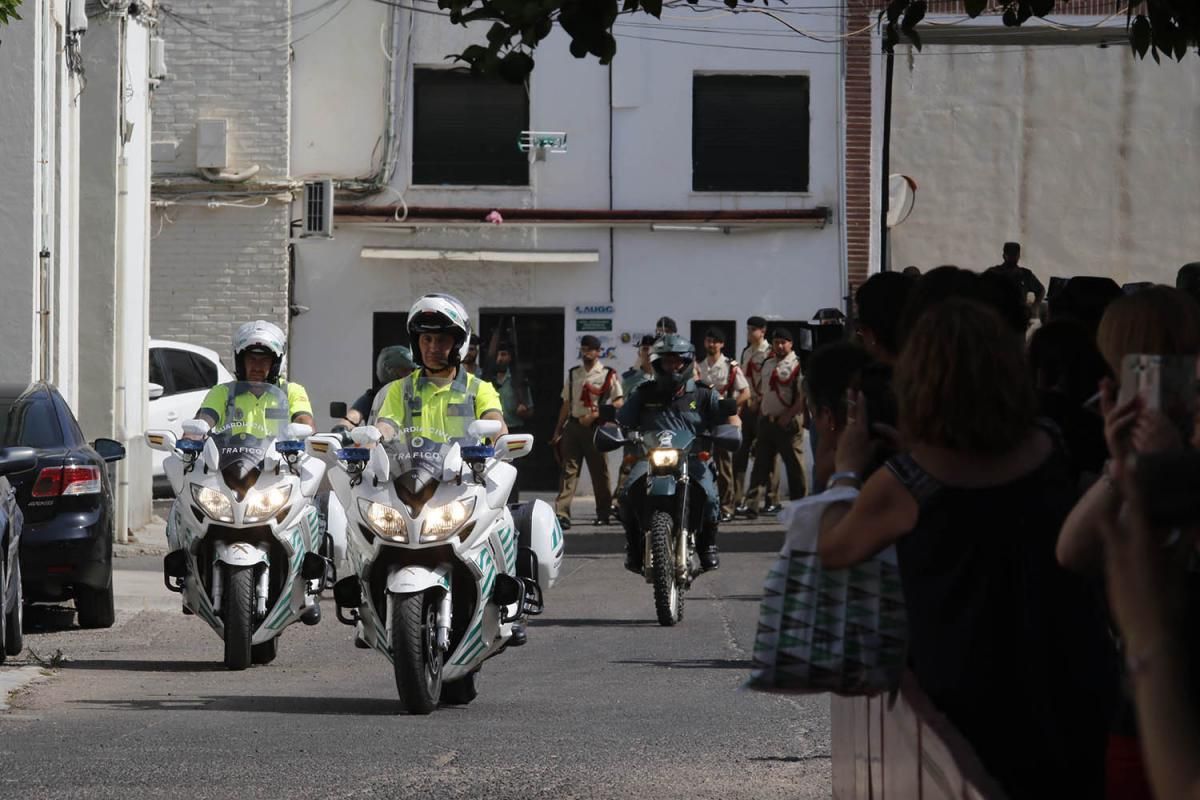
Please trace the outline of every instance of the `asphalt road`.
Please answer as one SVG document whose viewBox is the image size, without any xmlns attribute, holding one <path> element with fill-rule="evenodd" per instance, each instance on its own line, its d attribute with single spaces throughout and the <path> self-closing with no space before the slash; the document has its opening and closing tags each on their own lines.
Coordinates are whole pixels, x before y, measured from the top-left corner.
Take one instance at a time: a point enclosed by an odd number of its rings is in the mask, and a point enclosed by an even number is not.
<svg viewBox="0 0 1200 800">
<path fill-rule="evenodd" d="M 484 664 L 478 699 L 466 707 L 442 708 L 429 717 L 400 716 L 389 664 L 380 655 L 352 647 L 352 631 L 328 614 L 317 628 L 294 626 L 285 632 L 276 663 L 235 674 L 221 668 L 221 642 L 199 619 L 178 614 L 176 595 L 152 594 L 159 558 L 120 559 L 119 586 L 146 588 L 144 604 L 126 602 L 114 630 L 78 631 L 69 612 L 48 608 L 27 616 L 26 651 L 0 672 L 46 664 L 39 681 L 14 694 L 0 717 L 0 797 L 115 798 L 339 797 L 556 798 L 828 798 L 830 794 L 828 698 L 766 695 L 739 690 L 747 674 L 761 583 L 773 556 L 768 552 L 731 553 L 727 546 L 720 572 L 699 578 L 688 597 L 684 622 L 671 630 L 655 625 L 649 586 L 624 571 L 615 552 L 568 557 L 560 586 L 547 596 L 547 612 L 531 625 L 529 643 Z"/>
</svg>

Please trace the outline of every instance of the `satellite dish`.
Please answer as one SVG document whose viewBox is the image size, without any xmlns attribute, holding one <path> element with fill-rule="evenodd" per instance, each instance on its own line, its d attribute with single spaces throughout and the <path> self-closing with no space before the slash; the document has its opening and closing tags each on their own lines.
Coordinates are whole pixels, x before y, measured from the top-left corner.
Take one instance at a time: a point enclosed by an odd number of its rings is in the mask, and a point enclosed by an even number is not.
<svg viewBox="0 0 1200 800">
<path fill-rule="evenodd" d="M 914 208 L 917 185 L 914 179 L 908 176 L 896 173 L 889 176 L 889 207 L 887 217 L 887 224 L 889 228 L 897 226 L 906 220 Z"/>
</svg>

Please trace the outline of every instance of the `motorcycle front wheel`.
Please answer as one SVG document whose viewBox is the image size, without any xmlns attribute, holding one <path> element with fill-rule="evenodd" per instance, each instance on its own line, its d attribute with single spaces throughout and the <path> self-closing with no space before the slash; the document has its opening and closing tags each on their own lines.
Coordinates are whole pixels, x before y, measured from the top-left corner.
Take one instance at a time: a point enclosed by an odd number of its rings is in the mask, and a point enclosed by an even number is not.
<svg viewBox="0 0 1200 800">
<path fill-rule="evenodd" d="M 682 619 L 684 607 L 683 592 L 677 580 L 675 550 L 672 533 L 674 526 L 673 518 L 664 511 L 656 511 L 652 515 L 647 535 L 650 539 L 653 575 L 653 588 L 656 612 L 659 624 L 663 626 L 673 626 Z"/>
<path fill-rule="evenodd" d="M 437 647 L 437 616 L 439 599 L 433 591 L 403 595 L 394 595 L 392 605 L 393 616 L 389 621 L 395 679 L 402 709 L 408 713 L 422 715 L 431 713 L 438 706 L 442 685 L 443 652 Z"/>
<path fill-rule="evenodd" d="M 231 670 L 245 670 L 252 662 L 252 652 L 253 618 L 255 594 L 255 568 L 251 566 L 230 566 L 226 568 L 224 594 L 222 600 L 222 612 L 224 628 L 224 665 Z"/>
</svg>

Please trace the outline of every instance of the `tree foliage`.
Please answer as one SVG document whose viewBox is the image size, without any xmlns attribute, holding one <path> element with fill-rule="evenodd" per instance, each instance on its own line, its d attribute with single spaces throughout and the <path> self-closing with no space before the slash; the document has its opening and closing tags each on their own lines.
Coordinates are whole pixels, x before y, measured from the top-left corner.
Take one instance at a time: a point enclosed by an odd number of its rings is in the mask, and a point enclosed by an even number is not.
<svg viewBox="0 0 1200 800">
<path fill-rule="evenodd" d="M 491 21 L 485 43 L 471 45 L 454 58 L 469 65 L 475 73 L 497 74 L 512 82 L 524 81 L 534 67 L 533 52 L 558 24 L 571 38 L 570 51 L 577 59 L 595 55 L 603 65 L 610 63 L 618 50 L 612 27 L 620 16 L 642 14 L 660 18 L 664 0 L 438 0 L 438 7 L 449 12 L 451 22 L 464 25 L 472 22 Z M 1190 48 L 1200 47 L 1200 0 L 1113 0 L 1114 10 L 1125 13 L 1130 46 L 1141 59 L 1148 53 L 1158 62 L 1162 54 L 1180 61 Z M 880 0 L 879 22 L 884 32 L 884 47 L 890 52 L 895 45 L 905 41 L 921 48 L 920 24 L 926 13 L 928 0 Z M 1001 15 L 1005 26 L 1017 27 L 1034 17 L 1070 11 L 1071 0 L 962 0 L 966 13 L 973 18 L 990 10 Z M 722 0 L 731 9 L 758 4 L 766 7 L 770 0 Z M 20 0 L 0 0 L 0 17 L 6 3 L 15 4 Z M 686 0 L 694 6 L 699 0 Z"/>
<path fill-rule="evenodd" d="M 18 20 L 22 19 L 17 10 L 23 0 L 0 0 L 0 24 L 6 24 L 14 19 Z"/>
</svg>

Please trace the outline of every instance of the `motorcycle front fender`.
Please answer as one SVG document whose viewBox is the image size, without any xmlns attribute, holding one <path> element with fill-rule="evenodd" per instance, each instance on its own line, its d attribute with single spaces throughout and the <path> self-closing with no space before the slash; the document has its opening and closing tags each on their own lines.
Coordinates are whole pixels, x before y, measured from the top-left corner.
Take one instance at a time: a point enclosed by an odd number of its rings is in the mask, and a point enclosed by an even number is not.
<svg viewBox="0 0 1200 800">
<path fill-rule="evenodd" d="M 244 542 L 232 542 L 216 541 L 214 545 L 214 561 L 231 566 L 254 566 L 260 563 L 269 563 L 269 557 L 265 546 Z"/>
<path fill-rule="evenodd" d="M 672 474 L 665 476 L 649 476 L 646 492 L 647 496 L 656 497 L 660 497 L 675 496 L 677 489 L 678 478 Z"/>
<path fill-rule="evenodd" d="M 435 568 L 431 568 L 423 566 L 411 566 L 397 567 L 389 572 L 387 580 L 387 592 L 393 594 L 409 594 L 418 593 L 433 588 L 440 588 L 449 591 L 451 568 L 450 564 L 442 564 Z"/>
</svg>

